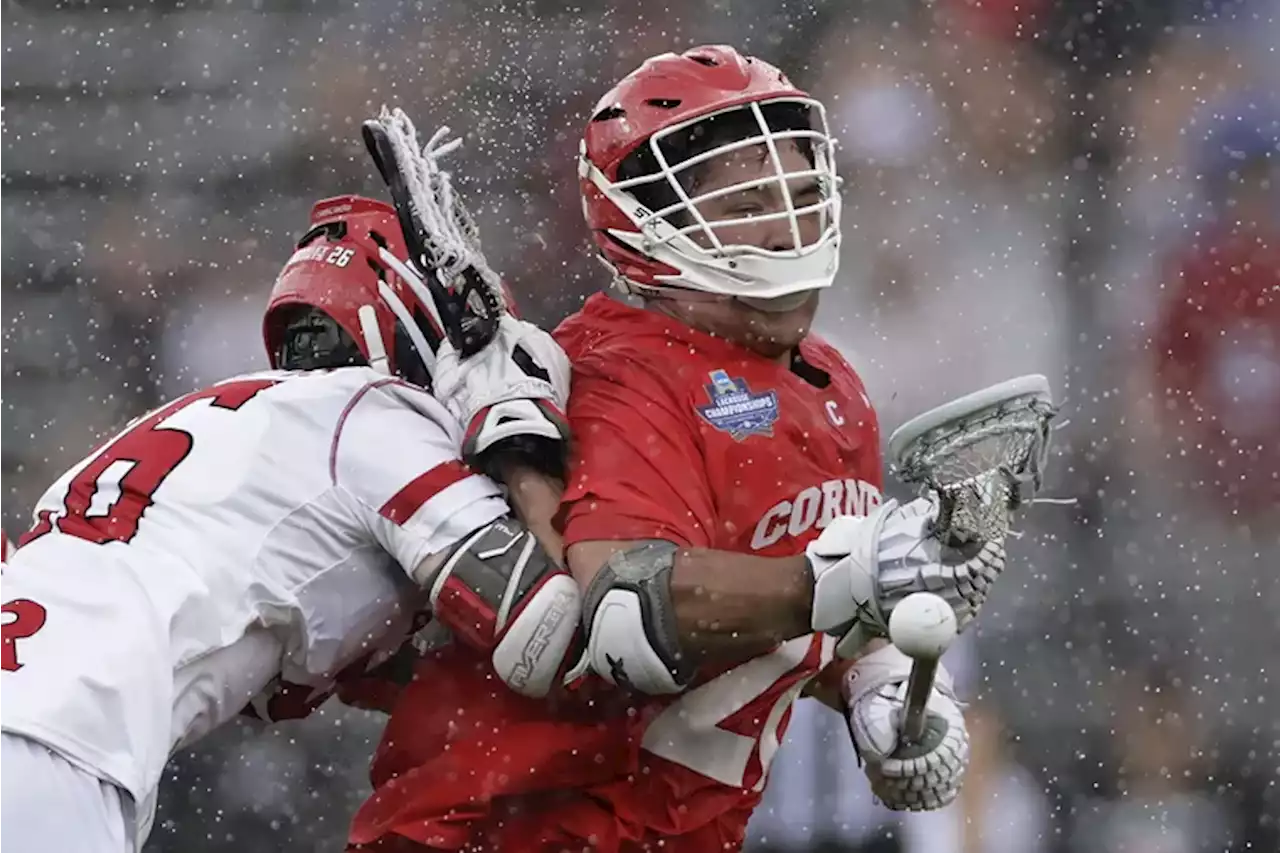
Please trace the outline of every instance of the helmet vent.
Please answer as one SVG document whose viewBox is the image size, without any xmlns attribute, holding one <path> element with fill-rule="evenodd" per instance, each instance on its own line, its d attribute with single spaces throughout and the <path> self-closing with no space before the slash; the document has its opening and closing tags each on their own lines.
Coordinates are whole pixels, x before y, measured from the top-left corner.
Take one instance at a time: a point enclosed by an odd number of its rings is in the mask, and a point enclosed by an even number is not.
<svg viewBox="0 0 1280 853">
<path fill-rule="evenodd" d="M 689 57 L 691 60 L 708 67 L 715 67 L 719 64 L 715 58 L 700 54 Z"/>
<path fill-rule="evenodd" d="M 683 102 L 679 99 L 659 98 L 652 98 L 645 101 L 648 105 L 663 109 L 673 109 L 679 106 Z"/>
<path fill-rule="evenodd" d="M 602 109 L 593 116 L 591 122 L 599 122 L 606 121 L 625 116 L 625 110 L 617 105 L 613 105 Z"/>
<path fill-rule="evenodd" d="M 300 238 L 296 245 L 297 249 L 304 248 L 322 236 L 331 241 L 338 241 L 345 238 L 347 231 L 345 220 L 317 225 L 311 228 Z"/>
</svg>

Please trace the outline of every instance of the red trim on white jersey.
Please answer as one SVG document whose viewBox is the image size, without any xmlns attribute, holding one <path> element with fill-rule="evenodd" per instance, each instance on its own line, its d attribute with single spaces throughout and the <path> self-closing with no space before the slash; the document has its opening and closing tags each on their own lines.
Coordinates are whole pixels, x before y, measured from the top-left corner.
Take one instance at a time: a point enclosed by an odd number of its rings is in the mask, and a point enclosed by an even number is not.
<svg viewBox="0 0 1280 853">
<path fill-rule="evenodd" d="M 427 502 L 446 488 L 474 474 L 463 462 L 452 460 L 440 464 L 423 473 L 407 484 L 383 504 L 379 511 L 380 515 L 397 524 L 404 524 Z"/>
<path fill-rule="evenodd" d="M 337 485 L 337 475 L 336 471 L 338 446 L 343 428 L 348 417 L 354 408 L 369 391 L 389 385 L 394 384 L 430 395 L 427 390 L 397 377 L 388 378 L 369 383 L 356 392 L 344 407 L 337 421 L 329 455 L 329 466 L 331 482 Z"/>
</svg>

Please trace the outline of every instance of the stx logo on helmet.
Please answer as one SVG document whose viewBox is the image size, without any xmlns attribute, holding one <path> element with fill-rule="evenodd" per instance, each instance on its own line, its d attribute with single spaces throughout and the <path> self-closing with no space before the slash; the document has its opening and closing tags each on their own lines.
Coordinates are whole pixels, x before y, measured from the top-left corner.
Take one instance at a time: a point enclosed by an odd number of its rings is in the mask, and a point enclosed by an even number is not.
<svg viewBox="0 0 1280 853">
<path fill-rule="evenodd" d="M 878 488 L 862 480 L 846 479 L 830 479 L 817 486 L 811 486 L 803 490 L 793 500 L 783 500 L 767 510 L 756 525 L 751 542 L 752 549 L 757 550 L 769 547 L 788 535 L 796 538 L 812 528 L 822 530 L 838 515 L 865 515 L 881 503 L 882 497 Z"/>
</svg>

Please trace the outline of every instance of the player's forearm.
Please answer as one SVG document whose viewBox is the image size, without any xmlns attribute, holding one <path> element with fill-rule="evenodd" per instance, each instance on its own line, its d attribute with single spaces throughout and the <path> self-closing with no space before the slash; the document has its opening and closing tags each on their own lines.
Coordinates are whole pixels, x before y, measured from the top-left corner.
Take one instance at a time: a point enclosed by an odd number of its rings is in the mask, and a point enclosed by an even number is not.
<svg viewBox="0 0 1280 853">
<path fill-rule="evenodd" d="M 766 653 L 778 643 L 811 632 L 812 578 L 806 557 L 768 558 L 707 549 L 686 549 L 676 555 L 671 583 L 671 593 L 682 650 L 699 660 L 742 660 Z"/>
<path fill-rule="evenodd" d="M 583 613 L 590 663 L 595 672 L 607 680 L 651 694 L 678 693 L 690 683 L 700 665 L 737 663 L 768 652 L 781 641 L 811 632 L 812 578 L 806 557 L 770 558 L 698 548 L 683 549 L 664 539 L 645 540 L 591 540 L 576 542 L 568 548 L 568 566 L 584 589 Z"/>
<path fill-rule="evenodd" d="M 563 566 L 563 541 L 553 522 L 559 506 L 563 483 L 531 467 L 517 463 L 508 463 L 501 466 L 499 470 L 501 479 L 508 489 L 508 503 L 527 529 L 532 532 L 547 554 L 558 564 Z"/>
</svg>

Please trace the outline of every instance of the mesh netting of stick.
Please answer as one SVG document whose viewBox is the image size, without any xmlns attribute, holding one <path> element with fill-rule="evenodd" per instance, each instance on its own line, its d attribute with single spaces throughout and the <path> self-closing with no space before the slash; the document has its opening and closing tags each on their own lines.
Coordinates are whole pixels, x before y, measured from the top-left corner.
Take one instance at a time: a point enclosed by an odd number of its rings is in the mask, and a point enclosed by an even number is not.
<svg viewBox="0 0 1280 853">
<path fill-rule="evenodd" d="M 940 502 L 937 529 L 960 541 L 993 541 L 1008 533 L 1011 511 L 1016 508 L 1018 478 L 1035 465 L 1047 442 L 1048 423 L 1055 410 L 1045 392 L 1036 392 L 1000 401 L 956 417 L 925 430 L 902 447 L 895 462 L 896 473 L 904 482 L 934 490 Z"/>
</svg>

